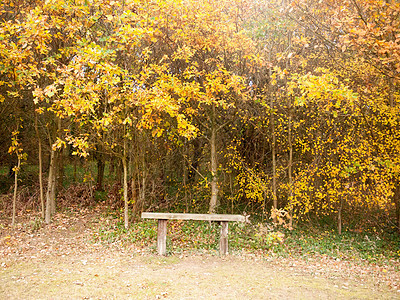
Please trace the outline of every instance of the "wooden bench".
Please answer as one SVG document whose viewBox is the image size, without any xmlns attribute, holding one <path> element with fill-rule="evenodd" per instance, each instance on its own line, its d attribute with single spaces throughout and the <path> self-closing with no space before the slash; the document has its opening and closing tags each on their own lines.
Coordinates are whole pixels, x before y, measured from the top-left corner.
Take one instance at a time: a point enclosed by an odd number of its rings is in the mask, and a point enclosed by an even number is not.
<svg viewBox="0 0 400 300">
<path fill-rule="evenodd" d="M 161 213 L 143 212 L 141 215 L 142 218 L 147 219 L 158 219 L 158 227 L 157 248 L 159 255 L 166 255 L 166 246 L 167 224 L 167 220 L 188 220 L 211 221 L 221 222 L 220 249 L 220 254 L 225 256 L 228 252 L 228 222 L 248 222 L 248 216 L 237 215 L 221 214 L 201 214 L 179 213 Z"/>
</svg>

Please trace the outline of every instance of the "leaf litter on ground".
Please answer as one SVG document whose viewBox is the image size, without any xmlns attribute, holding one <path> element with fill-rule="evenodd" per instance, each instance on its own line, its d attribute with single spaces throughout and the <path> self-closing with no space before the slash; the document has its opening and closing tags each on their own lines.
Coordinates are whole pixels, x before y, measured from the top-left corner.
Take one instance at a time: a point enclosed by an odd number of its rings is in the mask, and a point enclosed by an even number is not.
<svg viewBox="0 0 400 300">
<path fill-rule="evenodd" d="M 245 249 L 232 251 L 228 257 L 219 257 L 216 249 L 207 249 L 191 248 L 190 243 L 186 249 L 180 243 L 178 252 L 166 258 L 161 258 L 155 255 L 155 240 L 147 239 L 144 244 L 139 241 L 130 243 L 123 239 L 117 238 L 111 242 L 102 241 L 98 238 L 99 226 L 106 224 L 111 228 L 115 225 L 113 219 L 105 217 L 105 211 L 101 206 L 94 209 L 84 209 L 74 208 L 68 211 L 56 214 L 53 223 L 48 225 L 42 224 L 38 228 L 35 224 L 39 217 L 38 213 L 30 212 L 28 217 L 20 222 L 14 227 L 3 224 L 0 236 L 0 281 L 4 281 L 5 272 L 11 272 L 23 263 L 30 264 L 49 264 L 53 261 L 69 262 L 52 271 L 56 277 L 63 272 L 65 276 L 72 276 L 74 286 L 86 287 L 83 278 L 70 275 L 78 269 L 84 272 L 93 271 L 92 278 L 102 278 L 101 267 L 103 265 L 109 268 L 107 272 L 120 269 L 121 261 L 134 261 L 145 268 L 149 264 L 168 268 L 172 265 L 187 263 L 195 270 L 195 264 L 200 260 L 213 261 L 213 265 L 230 263 L 235 264 L 251 262 L 253 266 L 267 266 L 276 272 L 281 272 L 291 277 L 305 277 L 311 280 L 327 280 L 335 283 L 330 288 L 345 290 L 352 290 L 355 286 L 371 288 L 381 292 L 390 298 L 400 296 L 400 281 L 399 262 L 395 261 L 389 265 L 381 265 L 370 263 L 361 263 L 348 259 L 335 259 L 326 255 L 311 254 L 307 256 L 300 256 L 280 255 L 271 251 L 251 250 Z M 163 298 L 174 294 L 166 290 L 155 290 L 153 300 L 156 295 Z M 206 283 L 206 278 L 212 279 L 211 272 L 205 270 L 203 279 Z M 25 282 L 27 277 L 13 275 L 18 282 Z M 31 276 L 39 272 L 35 269 Z M 0 290 L 0 296 L 4 295 L 4 291 Z M 108 273 L 109 279 L 114 275 Z M 180 223 L 177 228 L 183 227 Z M 172 235 L 180 233 L 171 232 Z"/>
</svg>

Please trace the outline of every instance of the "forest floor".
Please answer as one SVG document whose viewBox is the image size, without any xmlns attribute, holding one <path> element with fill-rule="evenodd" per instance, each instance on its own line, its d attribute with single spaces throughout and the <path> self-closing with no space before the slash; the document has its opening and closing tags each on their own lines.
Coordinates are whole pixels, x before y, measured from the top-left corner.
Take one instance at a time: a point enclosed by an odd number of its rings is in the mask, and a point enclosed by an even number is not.
<svg viewBox="0 0 400 300">
<path fill-rule="evenodd" d="M 400 277 L 399 266 L 379 266 L 371 264 L 361 264 L 347 260 L 337 260 L 325 257 L 289 258 L 244 252 L 234 253 L 222 258 L 212 251 L 189 251 L 164 257 L 157 256 L 150 245 L 137 246 L 132 244 L 110 243 L 99 243 L 93 238 L 103 211 L 99 209 L 77 209 L 67 212 L 56 214 L 53 224 L 44 226 L 38 223 L 38 216 L 33 213 L 24 220 L 18 218 L 18 224 L 12 228 L 0 219 L 0 299 L 198 299 L 373 299 L 400 299 Z"/>
</svg>

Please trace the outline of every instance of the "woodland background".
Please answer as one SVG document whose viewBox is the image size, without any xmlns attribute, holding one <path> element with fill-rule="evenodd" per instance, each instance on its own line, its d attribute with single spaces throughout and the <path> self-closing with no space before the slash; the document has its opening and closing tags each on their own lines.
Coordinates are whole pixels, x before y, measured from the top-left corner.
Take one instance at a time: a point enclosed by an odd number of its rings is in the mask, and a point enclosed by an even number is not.
<svg viewBox="0 0 400 300">
<path fill-rule="evenodd" d="M 76 205 L 92 205 L 97 202 L 122 211 L 125 228 L 142 211 L 245 213 L 258 221 L 274 221 L 289 227 L 305 223 L 334 226 L 340 234 L 344 230 L 361 231 L 372 228 L 394 233 L 400 231 L 400 133 L 399 129 L 400 85 L 400 2 L 391 0 L 281 0 L 262 1 L 252 0 L 156 0 L 152 1 L 130 0 L 113 1 L 109 0 L 3 0 L 0 7 L 0 183 L 1 193 L 0 210 L 14 225 L 17 215 L 33 209 L 41 211 L 45 223 L 50 223 L 55 212 Z"/>
</svg>

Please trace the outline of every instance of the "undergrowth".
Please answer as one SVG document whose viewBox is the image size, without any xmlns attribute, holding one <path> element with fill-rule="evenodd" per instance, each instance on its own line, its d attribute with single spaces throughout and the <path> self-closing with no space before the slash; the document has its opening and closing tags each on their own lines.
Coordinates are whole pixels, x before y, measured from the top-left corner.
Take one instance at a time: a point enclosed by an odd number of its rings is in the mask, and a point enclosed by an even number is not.
<svg viewBox="0 0 400 300">
<path fill-rule="evenodd" d="M 316 255 L 324 255 L 341 260 L 349 260 L 381 264 L 387 264 L 400 259 L 400 240 L 399 235 L 383 233 L 379 234 L 375 233 L 362 233 L 346 231 L 340 235 L 334 230 L 321 230 L 302 228 L 300 227 L 290 232 L 286 232 L 285 242 L 274 250 L 285 255 L 293 255 L 306 257 Z"/>
<path fill-rule="evenodd" d="M 291 231 L 283 228 L 278 228 L 264 224 L 229 223 L 229 251 L 234 252 L 244 251 L 268 255 L 302 257 L 306 259 L 315 256 L 325 256 L 340 260 L 347 260 L 380 264 L 389 264 L 400 261 L 400 238 L 396 235 L 368 233 L 346 232 L 339 235 L 333 230 L 318 230 L 314 228 L 299 227 Z M 167 226 L 167 248 L 168 254 L 176 254 L 186 251 L 211 251 L 218 253 L 220 228 L 217 222 L 170 220 Z M 107 217 L 102 217 L 99 221 L 94 240 L 106 243 L 120 242 L 126 244 L 134 244 L 138 247 L 151 249 L 156 252 L 157 232 L 157 220 L 139 220 L 133 224 L 126 230 L 120 216 L 107 214 Z"/>
</svg>

